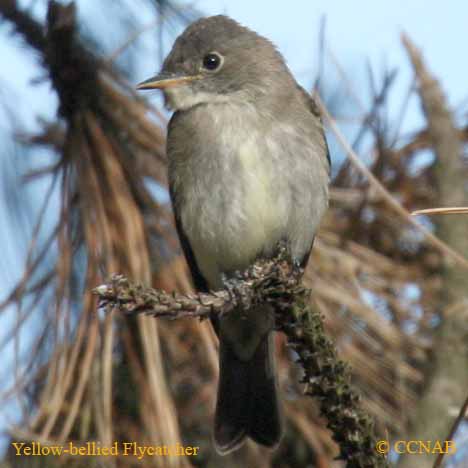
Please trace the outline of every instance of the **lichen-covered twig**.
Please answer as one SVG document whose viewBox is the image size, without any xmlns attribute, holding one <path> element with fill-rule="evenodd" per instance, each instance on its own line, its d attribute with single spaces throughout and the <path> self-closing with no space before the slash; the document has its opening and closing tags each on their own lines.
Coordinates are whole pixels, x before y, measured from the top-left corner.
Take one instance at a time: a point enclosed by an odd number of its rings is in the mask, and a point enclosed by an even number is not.
<svg viewBox="0 0 468 468">
<path fill-rule="evenodd" d="M 240 304 L 247 308 L 257 303 L 272 302 L 277 310 L 289 309 L 297 298 L 308 294 L 308 290 L 300 285 L 301 269 L 291 266 L 282 251 L 275 260 L 260 260 L 244 272 L 239 273 L 237 278 L 225 289 L 208 293 L 194 293 L 190 294 L 170 293 L 131 283 L 128 279 L 121 275 L 114 275 L 107 284 L 95 288 L 93 292 L 100 297 L 100 307 L 109 305 L 117 307 L 123 313 L 143 313 L 157 317 L 168 317 L 173 319 L 185 317 L 192 317 L 207 318 L 212 314 L 223 314 L 229 312 Z"/>
<path fill-rule="evenodd" d="M 133 284 L 121 275 L 114 276 L 109 282 L 94 289 L 101 307 L 115 307 L 126 314 L 143 313 L 157 317 L 168 317 L 174 319 L 185 317 L 207 318 L 215 314 L 227 314 L 240 304 L 246 308 L 258 303 L 268 302 L 274 306 L 276 314 L 276 328 L 287 335 L 289 345 L 297 354 L 304 371 L 303 382 L 307 384 L 306 394 L 318 400 L 321 413 L 328 421 L 328 426 L 340 448 L 339 458 L 347 462 L 347 467 L 387 467 L 385 458 L 375 450 L 376 443 L 371 418 L 361 409 L 359 395 L 351 388 L 349 369 L 343 361 L 339 360 L 333 343 L 325 334 L 321 316 L 310 304 L 310 291 L 301 285 L 302 269 L 290 264 L 283 249 L 274 260 L 259 260 L 245 272 L 239 273 L 238 277 L 224 289 L 207 293 L 180 294 L 161 291 Z"/>
</svg>

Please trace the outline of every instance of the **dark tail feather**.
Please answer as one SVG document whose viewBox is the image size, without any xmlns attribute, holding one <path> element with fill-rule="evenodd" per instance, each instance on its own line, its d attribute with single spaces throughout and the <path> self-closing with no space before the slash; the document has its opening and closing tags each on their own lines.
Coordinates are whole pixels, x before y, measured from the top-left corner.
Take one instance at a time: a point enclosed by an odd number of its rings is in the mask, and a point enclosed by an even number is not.
<svg viewBox="0 0 468 468">
<path fill-rule="evenodd" d="M 219 453 L 224 454 L 237 448 L 242 442 L 247 434 L 248 420 L 249 389 L 248 387 L 250 362 L 246 362 L 239 360 L 227 343 L 221 340 L 219 353 L 220 371 L 214 429 L 214 441 L 216 449 Z"/>
<path fill-rule="evenodd" d="M 280 441 L 282 434 L 282 423 L 277 388 L 273 333 L 269 333 L 261 343 L 250 362 L 250 419 L 249 423 L 248 436 L 255 441 L 260 444 L 272 447 Z"/>
<path fill-rule="evenodd" d="M 276 385 L 275 366 L 272 334 L 270 333 L 259 345 L 251 360 L 245 361 L 239 359 L 228 344 L 222 340 L 220 344 L 220 375 L 215 419 L 214 440 L 216 449 L 219 453 L 224 454 L 236 449 L 241 445 L 246 436 L 263 445 L 270 446 L 276 445 L 281 438 L 282 428 Z"/>
</svg>

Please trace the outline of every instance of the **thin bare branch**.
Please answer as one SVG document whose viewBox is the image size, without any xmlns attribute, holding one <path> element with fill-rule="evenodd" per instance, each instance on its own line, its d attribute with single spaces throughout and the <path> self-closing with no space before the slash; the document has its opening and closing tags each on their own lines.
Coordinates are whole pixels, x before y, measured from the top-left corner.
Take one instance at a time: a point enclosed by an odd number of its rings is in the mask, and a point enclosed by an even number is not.
<svg viewBox="0 0 468 468">
<path fill-rule="evenodd" d="M 453 441 L 458 428 L 463 420 L 464 420 L 468 413 L 468 395 L 467 397 L 459 412 L 459 413 L 452 426 L 448 435 L 445 440 L 448 441 Z M 432 468 L 437 468 L 441 466 L 446 451 L 441 451 L 438 456 Z"/>
<path fill-rule="evenodd" d="M 441 207 L 439 208 L 433 208 L 417 210 L 412 212 L 411 215 L 416 216 L 416 215 L 437 214 L 464 214 L 468 213 L 468 207 Z"/>
</svg>

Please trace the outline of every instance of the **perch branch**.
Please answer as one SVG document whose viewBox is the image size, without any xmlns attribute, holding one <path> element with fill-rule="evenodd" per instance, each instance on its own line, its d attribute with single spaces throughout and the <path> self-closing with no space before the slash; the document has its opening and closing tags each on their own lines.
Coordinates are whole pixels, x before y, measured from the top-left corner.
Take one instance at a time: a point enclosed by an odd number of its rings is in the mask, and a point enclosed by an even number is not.
<svg viewBox="0 0 468 468">
<path fill-rule="evenodd" d="M 339 458 L 346 461 L 349 468 L 366 467 L 387 467 L 385 458 L 375 450 L 376 440 L 371 419 L 361 408 L 359 395 L 351 388 L 349 367 L 339 359 L 332 341 L 326 336 L 320 314 L 310 306 L 310 291 L 301 285 L 302 269 L 291 265 L 282 249 L 274 260 L 260 260 L 243 273 L 239 273 L 236 278 L 225 282 L 225 289 L 208 293 L 179 294 L 166 292 L 133 284 L 121 275 L 114 276 L 108 283 L 95 288 L 93 292 L 98 296 L 100 307 L 114 307 L 127 314 L 143 313 L 149 315 L 174 319 L 189 317 L 207 318 L 211 316 L 227 314 L 240 305 L 244 310 L 258 303 L 269 303 L 274 306 L 276 317 L 276 328 L 287 335 L 289 345 L 297 354 L 304 371 L 303 381 L 306 385 L 306 394 L 318 400 L 321 414 L 327 419 L 329 428 L 340 448 Z"/>
</svg>

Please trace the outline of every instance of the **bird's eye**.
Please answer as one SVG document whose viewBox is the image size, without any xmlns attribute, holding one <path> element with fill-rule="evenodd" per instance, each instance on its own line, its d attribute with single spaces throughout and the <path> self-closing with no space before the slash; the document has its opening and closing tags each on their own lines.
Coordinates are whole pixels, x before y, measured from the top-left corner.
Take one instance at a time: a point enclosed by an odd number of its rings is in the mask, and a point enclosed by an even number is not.
<svg viewBox="0 0 468 468">
<path fill-rule="evenodd" d="M 214 71 L 218 69 L 221 65 L 222 63 L 222 59 L 220 55 L 216 53 L 208 53 L 203 59 L 203 68 L 210 71 Z"/>
</svg>

